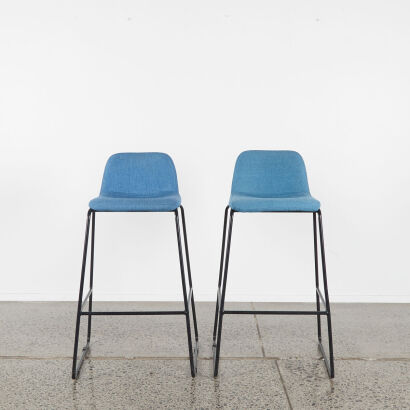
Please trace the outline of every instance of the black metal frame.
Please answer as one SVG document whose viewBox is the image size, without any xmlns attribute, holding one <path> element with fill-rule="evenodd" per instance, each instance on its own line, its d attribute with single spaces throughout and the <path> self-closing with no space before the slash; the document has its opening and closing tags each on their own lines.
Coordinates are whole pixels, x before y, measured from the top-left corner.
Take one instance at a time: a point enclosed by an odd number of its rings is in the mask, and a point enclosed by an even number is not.
<svg viewBox="0 0 410 410">
<path fill-rule="evenodd" d="M 276 311 L 254 310 L 225 310 L 224 307 L 231 242 L 233 222 L 234 210 L 227 206 L 225 210 L 219 276 L 218 287 L 213 336 L 213 365 L 214 377 L 217 377 L 218 373 L 220 353 L 223 316 L 227 314 L 277 315 L 317 315 L 318 347 L 323 357 L 326 368 L 330 378 L 334 378 L 334 362 L 331 319 L 330 305 L 328 291 L 324 243 L 322 217 L 321 211 L 313 212 L 308 212 L 313 214 L 314 247 L 315 269 L 316 297 L 316 311 Z M 322 343 L 321 324 L 321 316 L 327 316 L 329 351 L 329 358 L 326 354 Z M 317 244 L 317 217 L 319 222 L 319 231 L 324 293 L 324 297 L 319 288 L 318 249 Z M 325 310 L 321 310 L 321 302 L 326 306 Z M 229 214 L 229 224 L 227 233 L 227 228 L 228 212 Z"/>
<path fill-rule="evenodd" d="M 91 329 L 91 324 L 92 316 L 103 315 L 185 315 L 186 319 L 191 376 L 195 378 L 197 370 L 198 342 L 198 331 L 192 283 L 190 263 L 184 209 L 182 206 L 172 211 L 175 215 L 176 230 L 178 246 L 179 257 L 184 304 L 184 310 L 170 311 L 92 311 L 93 286 L 94 254 L 95 226 L 95 210 L 89 209 L 87 215 L 80 284 L 77 313 L 73 359 L 72 372 L 72 379 L 78 379 L 82 365 L 90 349 Z M 91 235 L 90 279 L 90 288 L 85 298 L 83 300 L 83 292 L 86 266 L 90 224 L 90 219 L 92 224 Z M 83 347 L 81 356 L 79 362 L 77 357 L 81 316 L 88 316 L 87 339 L 86 345 Z M 187 270 L 188 278 L 189 292 L 187 295 L 183 250 L 181 238 L 179 213 L 179 209 L 182 217 L 182 222 Z M 191 331 L 190 314 L 189 308 L 191 305 L 195 339 L 195 344 L 192 343 Z M 88 299 L 88 310 L 83 310 Z"/>
</svg>

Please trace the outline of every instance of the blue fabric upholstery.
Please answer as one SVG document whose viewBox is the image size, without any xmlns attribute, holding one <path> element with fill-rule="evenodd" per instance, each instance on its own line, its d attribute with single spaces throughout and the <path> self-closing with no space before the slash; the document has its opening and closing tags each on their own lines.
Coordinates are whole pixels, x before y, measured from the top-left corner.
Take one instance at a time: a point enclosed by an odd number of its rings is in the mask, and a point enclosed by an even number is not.
<svg viewBox="0 0 410 410">
<path fill-rule="evenodd" d="M 229 204 L 232 209 L 239 212 L 276 212 L 297 211 L 314 212 L 320 209 L 320 202 L 310 195 L 305 166 L 303 159 L 296 151 L 262 151 L 252 150 L 241 153 L 237 159 L 235 167 Z"/>
<path fill-rule="evenodd" d="M 120 153 L 111 156 L 108 160 L 105 169 L 101 188 L 100 196 L 91 200 L 89 204 L 90 208 L 96 211 L 128 212 L 137 211 L 173 211 L 181 204 L 175 167 L 173 161 L 166 153 Z"/>
</svg>

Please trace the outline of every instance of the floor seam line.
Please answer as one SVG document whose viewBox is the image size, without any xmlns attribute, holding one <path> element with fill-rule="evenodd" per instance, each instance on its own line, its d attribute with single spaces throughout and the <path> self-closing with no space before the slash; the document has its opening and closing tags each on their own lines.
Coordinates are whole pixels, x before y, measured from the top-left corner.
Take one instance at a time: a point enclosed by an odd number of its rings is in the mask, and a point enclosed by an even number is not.
<svg viewBox="0 0 410 410">
<path fill-rule="evenodd" d="M 287 389 L 285 385 L 284 380 L 280 371 L 277 359 L 273 359 L 277 370 L 282 388 L 285 394 L 288 405 L 290 410 L 294 410 L 293 409 Z M 256 325 L 259 340 L 262 352 L 263 358 L 265 360 L 267 359 L 261 335 L 261 333 L 258 321 L 257 316 L 256 314 L 253 314 Z M 255 311 L 256 310 L 253 302 L 251 302 L 252 309 Z"/>
<path fill-rule="evenodd" d="M 277 360 L 274 361 L 278 372 L 282 387 L 284 391 L 285 395 L 287 399 L 288 405 L 290 410 L 293 410 L 293 407 L 291 403 L 290 399 L 285 383 L 281 372 Z"/>
<path fill-rule="evenodd" d="M 258 336 L 260 344 L 260 345 L 262 352 L 263 358 L 267 358 L 266 357 L 265 351 L 262 339 L 259 325 L 256 314 L 253 314 L 256 325 Z M 251 302 L 252 309 L 255 311 L 255 309 L 254 302 Z"/>
</svg>

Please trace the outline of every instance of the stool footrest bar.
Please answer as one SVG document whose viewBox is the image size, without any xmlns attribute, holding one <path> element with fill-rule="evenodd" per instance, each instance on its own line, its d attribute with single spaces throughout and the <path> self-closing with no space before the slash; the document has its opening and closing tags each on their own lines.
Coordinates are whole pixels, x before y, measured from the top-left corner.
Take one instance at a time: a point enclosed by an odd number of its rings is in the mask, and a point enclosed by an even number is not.
<svg viewBox="0 0 410 410">
<path fill-rule="evenodd" d="M 327 311 L 274 311 L 254 310 L 225 310 L 221 313 L 226 314 L 237 314 L 270 315 L 327 315 Z"/>
<path fill-rule="evenodd" d="M 97 311 L 89 312 L 85 311 L 87 312 L 81 312 L 81 315 L 87 316 L 112 315 L 184 315 L 188 314 L 184 311 Z"/>
</svg>

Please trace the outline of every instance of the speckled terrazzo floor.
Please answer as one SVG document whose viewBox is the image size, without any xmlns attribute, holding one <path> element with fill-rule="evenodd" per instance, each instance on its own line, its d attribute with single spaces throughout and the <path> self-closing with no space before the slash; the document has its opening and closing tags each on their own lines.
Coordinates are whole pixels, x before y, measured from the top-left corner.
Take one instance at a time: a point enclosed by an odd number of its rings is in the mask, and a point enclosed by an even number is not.
<svg viewBox="0 0 410 410">
<path fill-rule="evenodd" d="M 0 409 L 216 409 L 220 408 L 249 409 L 410 409 L 410 304 L 333 304 L 334 345 L 336 379 L 329 380 L 315 342 L 315 318 L 296 316 L 227 316 L 224 323 L 220 376 L 215 380 L 212 376 L 211 341 L 214 310 L 214 303 L 197 303 L 200 338 L 200 359 L 198 365 L 198 375 L 194 380 L 190 377 L 184 321 L 183 317 L 94 317 L 90 357 L 84 364 L 79 381 L 71 381 L 70 374 L 76 304 L 68 302 L 0 302 Z M 150 303 L 127 302 L 123 303 L 96 303 L 95 309 L 125 310 L 130 309 L 176 309 L 179 304 L 154 302 Z M 228 308 L 253 309 L 311 309 L 309 304 L 281 303 L 231 303 Z"/>
</svg>

